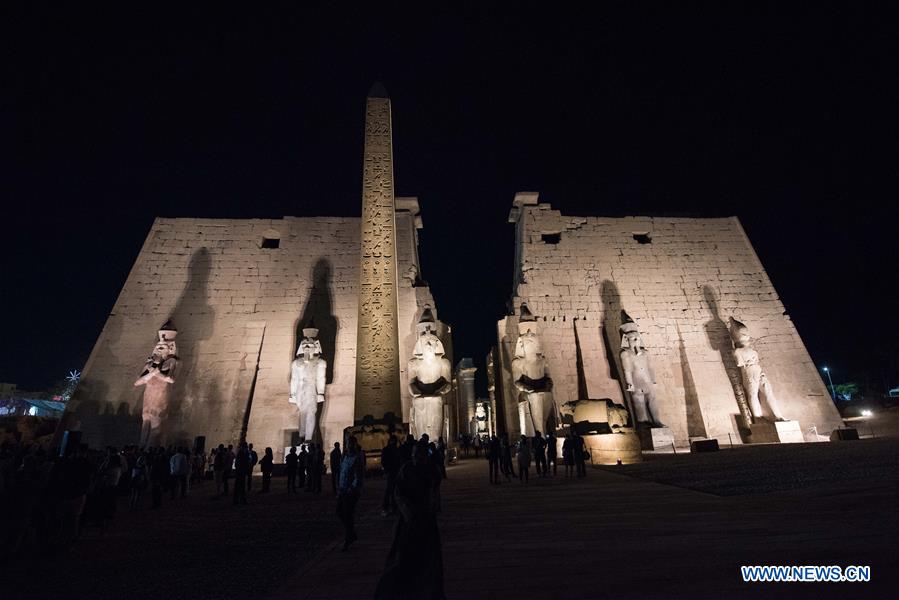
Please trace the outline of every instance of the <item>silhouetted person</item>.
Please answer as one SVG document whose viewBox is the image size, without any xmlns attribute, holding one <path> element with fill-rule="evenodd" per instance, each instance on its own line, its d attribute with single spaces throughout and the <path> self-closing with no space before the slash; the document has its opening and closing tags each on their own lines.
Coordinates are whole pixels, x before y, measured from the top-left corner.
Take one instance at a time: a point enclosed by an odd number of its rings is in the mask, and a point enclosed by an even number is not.
<svg viewBox="0 0 899 600">
<path fill-rule="evenodd" d="M 501 450 L 499 441 L 494 434 L 487 443 L 486 452 L 486 457 L 488 461 L 490 481 L 491 484 L 500 484 L 500 454 Z"/>
<path fill-rule="evenodd" d="M 213 473 L 217 496 L 227 495 L 227 490 L 225 476 L 227 469 L 227 452 L 223 444 L 219 444 L 212 462 L 213 464 Z"/>
<path fill-rule="evenodd" d="M 262 478 L 262 488 L 261 493 L 268 493 L 270 489 L 272 475 L 274 468 L 274 460 L 272 448 L 267 447 L 263 457 L 259 462 Z"/>
<path fill-rule="evenodd" d="M 547 471 L 551 463 L 552 467 L 552 474 L 554 477 L 557 473 L 557 442 L 555 437 L 549 432 L 546 437 Z"/>
<path fill-rule="evenodd" d="M 342 455 L 339 442 L 335 442 L 334 447 L 330 453 L 329 459 L 332 485 L 332 491 L 336 496 L 338 487 L 340 466 L 342 459 Z"/>
<path fill-rule="evenodd" d="M 399 517 L 392 546 L 387 559 L 384 572 L 377 586 L 375 597 L 382 600 L 391 599 L 443 600 L 443 576 L 442 551 L 437 520 L 435 493 L 441 479 L 440 470 L 430 463 L 428 446 L 420 441 L 414 448 L 412 461 L 404 464 L 397 475 L 395 496 Z"/>
<path fill-rule="evenodd" d="M 546 443 L 543 438 L 541 432 L 535 430 L 535 435 L 532 441 L 533 453 L 534 455 L 535 469 L 538 476 L 543 477 L 547 477 Z"/>
<path fill-rule="evenodd" d="M 285 470 L 287 478 L 287 489 L 288 493 L 297 493 L 296 484 L 298 465 L 298 458 L 295 447 L 291 447 L 288 454 L 285 459 L 285 463 L 286 465 Z"/>
<path fill-rule="evenodd" d="M 519 472 L 518 476 L 520 481 L 523 481 L 526 485 L 529 481 L 529 472 L 531 460 L 531 455 L 527 437 L 522 435 L 518 445 L 517 460 L 518 460 Z"/>
<path fill-rule="evenodd" d="M 234 486 L 233 505 L 247 505 L 246 493 L 247 489 L 247 478 L 250 472 L 250 457 L 246 442 L 241 442 L 234 464 L 235 484 Z"/>
<path fill-rule="evenodd" d="M 574 455 L 577 471 L 577 478 L 586 477 L 586 463 L 587 453 L 584 438 L 578 434 L 576 432 L 573 438 L 574 442 Z"/>
<path fill-rule="evenodd" d="M 305 444 L 302 444 L 298 459 L 298 488 L 307 488 L 307 491 L 311 491 L 311 478 L 308 477 L 308 471 L 310 464 L 310 455 Z"/>
<path fill-rule="evenodd" d="M 169 460 L 171 483 L 170 497 L 173 501 L 180 486 L 180 498 L 186 498 L 188 487 L 188 479 L 190 472 L 190 467 L 189 458 L 186 453 L 186 449 L 179 447 Z"/>
<path fill-rule="evenodd" d="M 311 463 L 310 476 L 312 481 L 311 492 L 314 494 L 320 494 L 324 467 L 324 451 L 321 445 L 314 443 L 311 447 L 310 457 Z"/>
<path fill-rule="evenodd" d="M 447 479 L 446 464 L 446 444 L 442 436 L 440 436 L 436 444 L 436 453 L 437 463 L 443 479 Z"/>
<path fill-rule="evenodd" d="M 575 458 L 575 454 L 574 441 L 571 433 L 567 433 L 562 448 L 562 454 L 565 467 L 565 477 L 568 478 L 572 476 L 574 470 Z"/>
<path fill-rule="evenodd" d="M 403 444 L 399 447 L 400 461 L 401 465 L 412 460 L 412 456 L 416 442 L 414 436 L 408 434 Z"/>
<path fill-rule="evenodd" d="M 512 461 L 511 450 L 511 446 L 507 433 L 502 433 L 500 440 L 500 463 L 501 469 L 507 481 L 511 481 L 511 478 L 516 477 Z"/>
<path fill-rule="evenodd" d="M 381 456 L 381 465 L 386 478 L 386 483 L 384 495 L 382 502 L 382 516 L 394 513 L 395 507 L 394 495 L 396 478 L 399 471 L 401 458 L 396 435 L 390 434 L 387 445 L 382 449 Z"/>
<path fill-rule="evenodd" d="M 360 496 L 364 478 L 364 457 L 355 437 L 349 436 L 346 451 L 342 458 L 339 470 L 339 477 L 337 507 L 337 514 L 344 526 L 345 537 L 343 550 L 347 550 L 357 538 L 354 526 L 354 518 L 355 508 Z"/>
<path fill-rule="evenodd" d="M 249 466 L 249 470 L 247 478 L 247 489 L 248 493 L 252 488 L 253 472 L 255 467 L 259 460 L 258 455 L 253 449 L 253 445 L 251 442 L 248 446 Z"/>
<path fill-rule="evenodd" d="M 161 509 L 162 503 L 163 488 L 169 473 L 169 466 L 164 452 L 162 448 L 158 448 L 155 454 L 153 454 L 150 469 L 150 476 L 152 503 L 152 509 Z"/>
<path fill-rule="evenodd" d="M 225 468 L 223 480 L 224 492 L 225 496 L 229 495 L 229 482 L 234 474 L 234 464 L 236 456 L 233 450 L 233 446 L 229 444 L 227 448 L 227 452 L 225 454 Z"/>
</svg>

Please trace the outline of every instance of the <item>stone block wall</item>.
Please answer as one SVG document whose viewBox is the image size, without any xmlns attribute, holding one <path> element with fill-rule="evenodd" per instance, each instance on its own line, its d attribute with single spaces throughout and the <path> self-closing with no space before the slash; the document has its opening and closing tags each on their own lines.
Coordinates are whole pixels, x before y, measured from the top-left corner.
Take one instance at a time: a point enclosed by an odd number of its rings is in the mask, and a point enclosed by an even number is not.
<svg viewBox="0 0 899 600">
<path fill-rule="evenodd" d="M 662 421 L 669 425 L 680 444 L 692 437 L 715 437 L 740 443 L 737 427 L 739 412 L 734 385 L 740 378 L 733 359 L 727 321 L 733 316 L 747 325 L 785 417 L 799 421 L 804 430 L 814 425 L 824 435 L 840 424 L 839 416 L 810 356 L 736 217 L 726 218 L 570 217 L 537 202 L 535 194 L 517 202 L 510 218 L 517 228 L 515 309 L 524 301 L 537 317 L 557 404 L 584 397 L 621 399 L 623 395 L 618 354 L 620 347 L 620 310 L 625 310 L 637 323 L 654 361 Z M 511 389 L 509 362 L 517 333 L 516 316 L 500 320 L 498 332 L 504 391 Z M 505 391 L 503 399 L 508 423 L 514 423 L 514 399 Z"/>
<path fill-rule="evenodd" d="M 206 435 L 208 445 L 235 442 L 245 426 L 248 438 L 259 450 L 270 445 L 279 460 L 298 426 L 297 407 L 288 403 L 290 366 L 301 338 L 302 326 L 313 318 L 328 362 L 326 401 L 320 408 L 320 427 L 326 445 L 342 439 L 342 430 L 353 422 L 360 227 L 359 218 L 287 218 L 271 220 L 156 219 L 84 369 L 82 381 L 63 418 L 66 427 L 84 430 L 84 440 L 92 445 L 135 443 L 139 435 L 142 389 L 132 387 L 155 343 L 157 329 L 170 317 L 178 329 L 177 346 L 180 361 L 171 393 L 170 417 L 162 429 L 168 443 L 190 443 L 196 435 Z M 400 364 L 405 365 L 414 343 L 415 325 L 425 304 L 435 305 L 427 287 L 417 287 L 401 276 L 399 280 Z M 417 264 L 416 230 L 421 221 L 412 211 L 397 211 L 399 273 Z M 403 384 L 403 411 L 408 420 L 409 391 Z M 280 240 L 277 248 L 263 248 L 263 238 Z"/>
</svg>

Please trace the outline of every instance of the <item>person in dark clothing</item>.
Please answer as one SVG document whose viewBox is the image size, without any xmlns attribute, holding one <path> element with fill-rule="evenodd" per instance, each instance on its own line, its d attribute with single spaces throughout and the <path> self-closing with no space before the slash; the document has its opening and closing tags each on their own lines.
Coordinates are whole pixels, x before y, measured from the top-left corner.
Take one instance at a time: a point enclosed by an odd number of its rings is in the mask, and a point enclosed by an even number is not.
<svg viewBox="0 0 899 600">
<path fill-rule="evenodd" d="M 447 479 L 446 466 L 446 444 L 442 436 L 440 436 L 436 444 L 436 455 L 437 463 L 443 479 Z"/>
<path fill-rule="evenodd" d="M 400 453 L 398 445 L 398 439 L 395 435 L 391 434 L 388 440 L 388 444 L 382 449 L 381 458 L 381 465 L 386 478 L 386 483 L 384 495 L 382 503 L 382 516 L 386 516 L 393 513 L 395 509 L 394 493 L 396 477 L 400 467 Z"/>
<path fill-rule="evenodd" d="M 216 489 L 216 495 L 219 496 L 228 495 L 225 486 L 225 479 L 227 456 L 227 452 L 223 444 L 219 444 L 218 448 L 215 450 L 215 454 L 213 460 L 213 472 Z"/>
<path fill-rule="evenodd" d="M 403 444 L 399 448 L 400 466 L 412 460 L 413 449 L 416 443 L 414 436 L 408 434 Z"/>
<path fill-rule="evenodd" d="M 155 454 L 151 454 L 150 478 L 152 501 L 152 509 L 161 509 L 163 490 L 166 480 L 169 475 L 169 465 L 165 454 L 162 448 L 158 448 Z"/>
<path fill-rule="evenodd" d="M 488 461 L 490 484 L 500 484 L 500 470 L 499 466 L 500 458 L 500 445 L 496 435 L 493 435 L 487 444 L 486 451 L 486 457 Z"/>
<path fill-rule="evenodd" d="M 556 438 L 550 433 L 546 435 L 546 440 L 547 472 L 551 463 L 552 466 L 552 474 L 554 477 L 557 473 L 557 445 Z"/>
<path fill-rule="evenodd" d="M 253 448 L 253 444 L 252 443 L 248 445 L 249 466 L 249 470 L 247 478 L 247 492 L 251 491 L 252 487 L 253 471 L 255 467 L 259 461 L 258 455 Z"/>
<path fill-rule="evenodd" d="M 233 502 L 234 505 L 244 505 L 248 504 L 246 496 L 247 485 L 246 480 L 250 472 L 250 457 L 246 442 L 241 442 L 234 464 L 235 483 L 234 487 Z"/>
<path fill-rule="evenodd" d="M 312 481 L 311 492 L 314 494 L 321 494 L 321 489 L 322 479 L 324 468 L 324 451 L 321 445 L 317 444 L 312 444 L 312 452 L 310 452 L 311 468 L 311 477 Z"/>
<path fill-rule="evenodd" d="M 529 472 L 531 460 L 531 453 L 527 437 L 522 435 L 518 444 L 517 457 L 519 469 L 519 481 L 523 481 L 527 485 L 529 481 Z"/>
<path fill-rule="evenodd" d="M 223 478 L 224 492 L 225 497 L 229 495 L 229 482 L 234 474 L 234 464 L 236 457 L 233 450 L 233 446 L 229 444 L 225 456 L 225 469 Z"/>
<path fill-rule="evenodd" d="M 578 434 L 576 432 L 573 438 L 574 442 L 574 455 L 577 472 L 577 478 L 586 477 L 586 463 L 587 453 L 584 438 Z"/>
<path fill-rule="evenodd" d="M 263 457 L 259 462 L 262 478 L 262 488 L 261 493 L 268 493 L 270 489 L 272 475 L 274 468 L 273 460 L 274 461 L 272 448 L 267 447 Z"/>
<path fill-rule="evenodd" d="M 352 543 L 358 538 L 354 528 L 354 516 L 355 508 L 360 496 L 364 478 L 364 455 L 354 436 L 350 436 L 347 441 L 347 450 L 342 458 L 339 468 L 339 476 L 337 510 L 337 514 L 344 526 L 345 536 L 343 549 L 347 550 Z"/>
<path fill-rule="evenodd" d="M 511 478 L 516 477 L 512 461 L 511 446 L 507 433 L 502 433 L 500 440 L 500 463 L 501 469 L 507 481 L 511 481 Z"/>
<path fill-rule="evenodd" d="M 570 433 L 566 435 L 562 448 L 563 461 L 565 466 L 565 477 L 568 478 L 572 477 L 575 459 L 574 452 L 574 441 L 572 436 Z"/>
<path fill-rule="evenodd" d="M 332 491 L 336 496 L 338 487 L 340 466 L 342 459 L 342 455 L 339 442 L 335 442 L 329 457 L 332 487 Z"/>
<path fill-rule="evenodd" d="M 300 489 L 306 487 L 308 491 L 311 486 L 311 480 L 308 476 L 308 469 L 310 464 L 309 457 L 310 456 L 305 443 L 301 448 L 298 458 L 297 484 Z"/>
<path fill-rule="evenodd" d="M 291 447 L 285 461 L 286 465 L 285 470 L 287 477 L 287 489 L 288 493 L 297 493 L 296 482 L 298 467 L 298 458 L 295 447 Z"/>
<path fill-rule="evenodd" d="M 444 600 L 442 550 L 437 520 L 435 492 L 440 483 L 440 471 L 430 464 L 427 444 L 420 443 L 415 446 L 412 460 L 401 467 L 396 480 L 396 503 L 400 515 L 395 532 L 394 540 L 386 562 L 385 569 L 377 585 L 375 597 L 382 600 L 391 599 Z"/>
<path fill-rule="evenodd" d="M 544 440 L 540 431 L 535 431 L 535 435 L 533 438 L 532 443 L 535 467 L 535 470 L 538 477 L 547 477 L 546 447 L 546 443 Z"/>
</svg>

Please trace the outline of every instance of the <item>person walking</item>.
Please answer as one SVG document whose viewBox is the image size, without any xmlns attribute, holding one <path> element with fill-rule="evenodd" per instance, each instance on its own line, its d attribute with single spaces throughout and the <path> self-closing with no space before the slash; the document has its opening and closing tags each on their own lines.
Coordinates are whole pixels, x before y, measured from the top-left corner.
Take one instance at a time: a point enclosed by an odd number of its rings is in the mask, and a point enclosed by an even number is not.
<svg viewBox="0 0 899 600">
<path fill-rule="evenodd" d="M 536 431 L 532 441 L 534 460 L 536 474 L 540 477 L 547 477 L 546 447 L 546 443 L 543 438 L 541 432 Z"/>
<path fill-rule="evenodd" d="M 529 482 L 529 471 L 531 460 L 531 454 L 528 439 L 525 435 L 522 435 L 518 444 L 517 461 L 518 459 L 519 473 L 518 475 L 519 481 L 523 481 L 527 485 Z"/>
<path fill-rule="evenodd" d="M 262 478 L 262 489 L 260 493 L 269 493 L 274 466 L 273 448 L 267 447 L 265 450 L 263 458 L 259 462 Z"/>
<path fill-rule="evenodd" d="M 342 459 L 342 455 L 339 442 L 335 442 L 334 447 L 330 453 L 329 462 L 333 495 L 336 495 L 339 481 L 340 466 Z"/>
<path fill-rule="evenodd" d="M 495 434 L 493 435 L 487 444 L 486 451 L 486 457 L 488 461 L 489 474 L 490 484 L 500 484 L 500 444 Z"/>
<path fill-rule="evenodd" d="M 549 465 L 552 464 L 552 474 L 554 477 L 557 473 L 557 442 L 555 437 L 549 432 L 546 437 L 547 472 L 549 469 Z"/>
<path fill-rule="evenodd" d="M 296 453 L 296 447 L 291 447 L 288 454 L 285 459 L 285 463 L 286 465 L 285 470 L 287 478 L 287 489 L 288 493 L 297 493 L 296 484 L 298 465 L 298 457 Z"/>
<path fill-rule="evenodd" d="M 344 551 L 348 549 L 352 543 L 358 539 L 354 526 L 354 516 L 356 505 L 360 497 L 364 478 L 364 458 L 354 436 L 350 436 L 347 441 L 347 447 L 339 468 L 339 478 L 337 502 L 337 514 L 344 526 Z"/>
<path fill-rule="evenodd" d="M 247 486 L 246 480 L 249 475 L 250 469 L 250 457 L 248 448 L 246 443 L 242 442 L 239 447 L 234 463 L 234 472 L 235 476 L 233 500 L 233 505 L 248 505 L 246 496 Z"/>
<path fill-rule="evenodd" d="M 385 490 L 382 502 L 382 516 L 386 516 L 395 512 L 395 502 L 394 497 L 396 477 L 400 467 L 400 451 L 398 445 L 398 439 L 396 435 L 390 434 L 387 445 L 382 449 L 381 458 L 381 466 L 386 478 L 386 483 Z"/>
</svg>

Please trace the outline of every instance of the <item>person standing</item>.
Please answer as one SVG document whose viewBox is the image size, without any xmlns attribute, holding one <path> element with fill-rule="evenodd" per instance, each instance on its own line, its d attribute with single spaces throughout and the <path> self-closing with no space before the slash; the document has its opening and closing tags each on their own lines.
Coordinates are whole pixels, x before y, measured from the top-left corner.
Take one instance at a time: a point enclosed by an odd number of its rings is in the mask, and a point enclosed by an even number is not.
<svg viewBox="0 0 899 600">
<path fill-rule="evenodd" d="M 511 446 L 507 433 L 502 433 L 500 441 L 500 458 L 501 468 L 506 479 L 506 480 L 510 482 L 512 478 L 516 476 L 512 461 L 511 450 Z"/>
<path fill-rule="evenodd" d="M 407 599 L 444 600 L 442 550 L 437 520 L 436 503 L 434 495 L 441 479 L 440 473 L 430 462 L 427 444 L 419 442 L 414 449 L 412 461 L 402 465 L 396 479 L 396 500 L 399 516 L 392 545 L 386 562 L 384 571 L 377 585 L 375 597 L 382 600 Z"/>
<path fill-rule="evenodd" d="M 259 461 L 258 454 L 254 451 L 252 442 L 248 446 L 249 466 L 249 470 L 247 478 L 247 492 L 251 491 L 252 487 L 252 483 L 253 473 L 255 466 Z"/>
<path fill-rule="evenodd" d="M 321 487 L 324 468 L 325 468 L 324 461 L 325 460 L 323 446 L 319 444 L 313 444 L 312 447 L 313 450 L 310 455 L 310 458 L 312 462 L 312 493 L 317 495 L 321 493 L 322 489 Z"/>
<path fill-rule="evenodd" d="M 351 544 L 358 539 L 354 526 L 354 516 L 355 508 L 361 494 L 364 476 L 364 458 L 354 436 L 350 436 L 347 441 L 347 448 L 339 468 L 339 478 L 337 502 L 337 514 L 344 526 L 344 550 L 348 549 Z"/>
<path fill-rule="evenodd" d="M 519 468 L 519 481 L 523 481 L 525 484 L 529 484 L 529 471 L 531 460 L 531 453 L 527 437 L 522 435 L 518 445 L 517 459 Z"/>
<path fill-rule="evenodd" d="M 239 447 L 234 463 L 235 485 L 234 483 L 233 505 L 244 505 L 248 504 L 246 496 L 247 485 L 246 480 L 250 471 L 250 457 L 246 442 L 242 442 Z"/>
<path fill-rule="evenodd" d="M 259 462 L 262 478 L 262 488 L 261 493 L 268 493 L 270 489 L 272 475 L 274 468 L 273 460 L 274 461 L 272 448 L 268 447 L 265 450 L 263 458 Z"/>
<path fill-rule="evenodd" d="M 586 463 L 587 453 L 584 438 L 577 433 L 576 432 L 573 438 L 574 442 L 574 454 L 576 465 L 578 478 L 586 477 Z"/>
<path fill-rule="evenodd" d="M 163 448 L 156 448 L 154 453 L 151 449 L 150 481 L 151 483 L 152 509 L 160 509 L 162 505 L 163 488 L 169 472 L 169 467 Z"/>
<path fill-rule="evenodd" d="M 536 431 L 532 441 L 535 466 L 535 470 L 538 477 L 547 477 L 546 447 L 546 443 L 543 438 L 541 432 Z"/>
<path fill-rule="evenodd" d="M 285 470 L 287 477 L 287 489 L 288 493 L 297 493 L 296 482 L 298 467 L 298 458 L 295 447 L 291 447 L 285 461 L 286 465 Z"/>
<path fill-rule="evenodd" d="M 225 456 L 225 469 L 223 477 L 224 493 L 225 497 L 229 495 L 229 482 L 234 474 L 234 465 L 236 458 L 232 445 L 229 444 Z"/>
<path fill-rule="evenodd" d="M 446 452 L 447 446 L 442 436 L 440 436 L 436 444 L 436 449 L 438 465 L 443 480 L 447 478 L 446 465 Z"/>
<path fill-rule="evenodd" d="M 490 481 L 491 484 L 500 484 L 500 444 L 495 434 L 493 435 L 487 444 L 486 453 L 486 457 L 488 461 Z"/>
<path fill-rule="evenodd" d="M 342 455 L 339 442 L 335 442 L 334 447 L 330 453 L 329 462 L 332 486 L 332 491 L 336 496 L 339 479 L 340 467 L 342 459 Z"/>
<path fill-rule="evenodd" d="M 549 465 L 552 464 L 552 474 L 554 477 L 557 473 L 557 442 L 555 437 L 551 433 L 547 433 L 546 439 L 547 471 L 549 470 Z"/>
<path fill-rule="evenodd" d="M 390 434 L 387 445 L 382 449 L 381 458 L 381 465 L 386 478 L 386 483 L 384 495 L 382 502 L 382 516 L 386 516 L 393 513 L 395 510 L 394 494 L 396 477 L 400 467 L 400 452 L 396 435 Z"/>
<path fill-rule="evenodd" d="M 180 486 L 180 496 L 182 499 L 187 497 L 188 478 L 190 471 L 190 467 L 185 448 L 179 447 L 172 456 L 169 461 L 171 480 L 172 482 L 170 494 L 170 499 L 175 500 L 177 490 Z"/>
<path fill-rule="evenodd" d="M 306 492 L 311 490 L 311 478 L 307 476 L 310 465 L 309 453 L 307 449 L 307 445 L 303 444 L 300 448 L 300 452 L 298 456 L 298 488 L 306 488 Z"/>
<path fill-rule="evenodd" d="M 574 445 L 574 441 L 571 433 L 569 432 L 565 437 L 562 448 L 563 461 L 565 466 L 565 477 L 569 478 L 572 476 L 575 458 L 574 454 L 575 450 Z"/>
<path fill-rule="evenodd" d="M 227 495 L 227 490 L 225 486 L 225 480 L 227 453 L 223 444 L 220 444 L 216 450 L 212 461 L 213 467 L 213 473 L 217 496 Z"/>
</svg>

